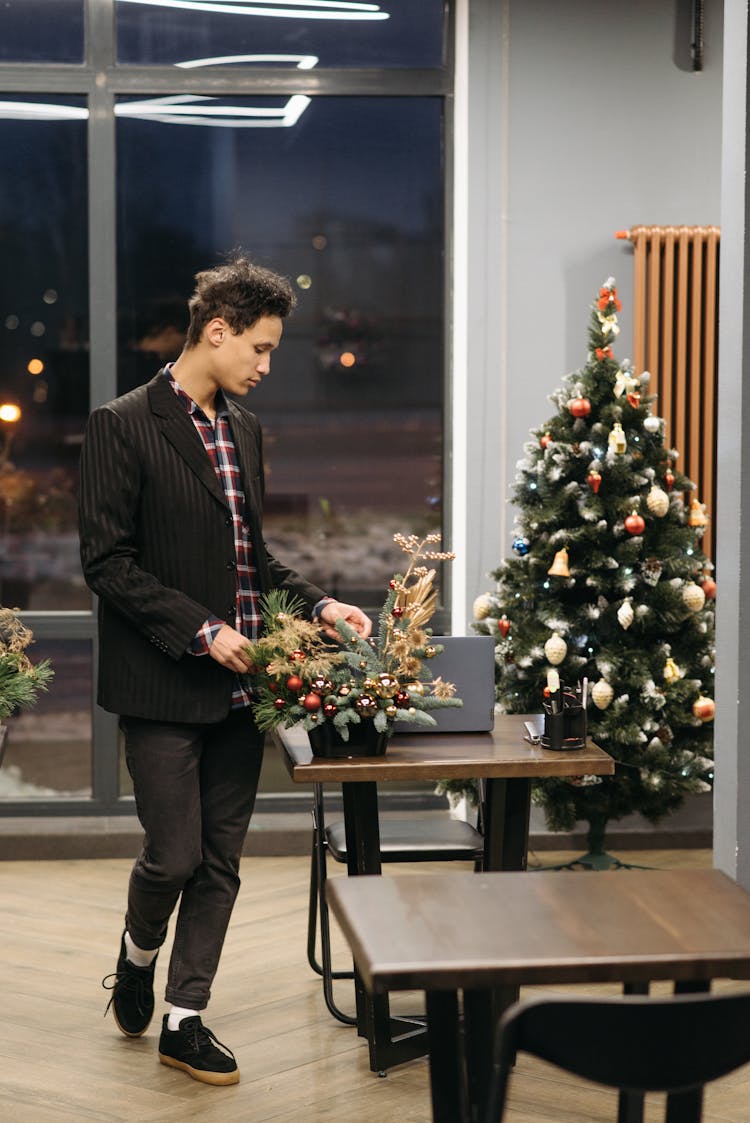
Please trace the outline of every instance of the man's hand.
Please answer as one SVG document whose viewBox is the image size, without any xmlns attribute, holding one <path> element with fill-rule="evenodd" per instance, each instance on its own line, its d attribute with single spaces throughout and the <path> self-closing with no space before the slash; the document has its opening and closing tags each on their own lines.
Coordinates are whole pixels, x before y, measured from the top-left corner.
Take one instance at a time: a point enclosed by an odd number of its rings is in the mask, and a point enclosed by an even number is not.
<svg viewBox="0 0 750 1123">
<path fill-rule="evenodd" d="M 341 637 L 334 627 L 336 620 L 343 618 L 361 637 L 366 639 L 371 633 L 372 627 L 370 619 L 356 606 L 332 600 L 325 604 L 319 614 L 319 618 L 326 634 L 330 638 L 341 642 Z"/>
<path fill-rule="evenodd" d="M 248 643 L 247 638 L 238 631 L 225 624 L 219 630 L 209 648 L 209 655 L 223 666 L 238 673 L 247 673 L 251 664 L 248 656 L 244 649 Z"/>
</svg>

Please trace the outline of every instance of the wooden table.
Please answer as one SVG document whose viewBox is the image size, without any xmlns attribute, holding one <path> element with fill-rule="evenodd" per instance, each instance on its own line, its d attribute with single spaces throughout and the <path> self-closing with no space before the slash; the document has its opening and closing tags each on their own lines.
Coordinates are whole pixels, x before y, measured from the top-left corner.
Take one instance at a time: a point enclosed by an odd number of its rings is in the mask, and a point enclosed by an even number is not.
<svg viewBox="0 0 750 1123">
<path fill-rule="evenodd" d="M 377 794 L 377 783 L 421 780 L 436 781 L 442 778 L 480 779 L 482 788 L 486 870 L 522 870 L 526 868 L 531 786 L 532 779 L 553 776 L 611 775 L 615 771 L 612 758 L 591 743 L 581 750 L 563 752 L 547 750 L 524 741 L 524 724 L 532 715 L 498 715 L 493 733 L 427 733 L 394 735 L 383 757 L 332 759 L 313 757 L 306 732 L 299 726 L 279 731 L 288 772 L 295 783 L 341 782 L 350 876 L 381 873 Z M 424 1053 L 427 1045 L 424 1027 L 411 1022 L 399 1024 L 391 1020 L 386 996 L 371 1000 L 356 981 L 358 1031 L 369 1040 L 371 1070 L 378 1071 Z"/>
<path fill-rule="evenodd" d="M 417 875 L 401 878 L 339 879 L 328 884 L 328 901 L 352 948 L 359 975 L 369 993 L 378 996 L 393 990 L 425 990 L 427 1003 L 433 1117 L 436 1123 L 454 1123 L 480 1118 L 490 1072 L 493 1028 L 492 990 L 534 984 L 623 983 L 636 992 L 652 980 L 673 980 L 676 990 L 708 990 L 712 977 L 750 978 L 750 894 L 718 870 L 652 870 L 578 873 L 553 872 Z M 463 1036 L 459 1032 L 459 995 L 463 1006 Z"/>
</svg>

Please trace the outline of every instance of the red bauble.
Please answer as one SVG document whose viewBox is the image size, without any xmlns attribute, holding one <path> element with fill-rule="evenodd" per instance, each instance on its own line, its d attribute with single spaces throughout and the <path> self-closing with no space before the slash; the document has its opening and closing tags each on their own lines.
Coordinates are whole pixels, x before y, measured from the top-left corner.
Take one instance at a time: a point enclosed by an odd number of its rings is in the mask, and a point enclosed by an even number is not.
<svg viewBox="0 0 750 1123">
<path fill-rule="evenodd" d="M 286 705 L 285 699 L 279 697 L 274 700 L 274 707 L 278 710 L 283 709 Z"/>
<path fill-rule="evenodd" d="M 574 417 L 581 418 L 587 416 L 591 411 L 591 402 L 586 398 L 580 396 L 569 400 L 568 407 L 570 412 Z"/>
<path fill-rule="evenodd" d="M 314 713 L 320 709 L 322 704 L 320 696 L 313 693 L 309 693 L 302 698 L 302 705 L 305 710 L 310 713 Z"/>
<path fill-rule="evenodd" d="M 716 588 L 717 590 L 716 582 L 710 576 L 706 576 L 700 583 L 701 586 L 707 599 L 714 599 L 716 595 Z"/>
<path fill-rule="evenodd" d="M 294 662 L 294 661 L 303 662 L 306 657 L 305 652 L 299 649 L 296 649 L 289 653 L 289 659 Z"/>
<path fill-rule="evenodd" d="M 700 696 L 693 704 L 692 709 L 693 715 L 702 722 L 707 722 L 713 720 L 715 713 L 715 704 L 713 699 L 704 696 Z"/>
<path fill-rule="evenodd" d="M 395 606 L 392 611 L 393 617 L 397 618 L 401 618 L 404 614 L 404 608 L 400 606 Z"/>
<path fill-rule="evenodd" d="M 289 690 L 296 693 L 302 689 L 303 685 L 303 680 L 297 675 L 290 675 L 286 681 L 286 685 Z"/>
<path fill-rule="evenodd" d="M 600 473 L 596 471 L 591 471 L 587 477 L 587 482 L 593 492 L 597 494 L 601 485 L 602 477 Z"/>
<path fill-rule="evenodd" d="M 674 484 L 674 474 L 669 467 L 665 472 L 665 483 L 667 491 L 671 491 Z"/>
<path fill-rule="evenodd" d="M 624 525 L 629 534 L 634 535 L 642 534 L 645 528 L 645 520 L 638 514 L 634 511 L 632 514 L 625 518 Z"/>
<path fill-rule="evenodd" d="M 504 614 L 497 622 L 497 626 L 498 630 L 503 637 L 507 636 L 511 627 L 511 623 Z"/>
<path fill-rule="evenodd" d="M 540 439 L 540 444 L 542 448 L 546 449 L 552 440 L 551 436 L 549 432 L 546 432 Z"/>
<path fill-rule="evenodd" d="M 405 708 L 409 706 L 411 702 L 410 695 L 405 691 L 400 691 L 395 694 L 394 700 L 397 707 L 401 708 Z"/>
<path fill-rule="evenodd" d="M 335 703 L 328 702 L 324 704 L 323 709 L 324 714 L 327 718 L 331 718 L 335 716 L 338 711 L 338 708 Z"/>
<path fill-rule="evenodd" d="M 629 391 L 626 396 L 628 402 L 634 410 L 640 406 L 641 397 L 639 391 Z"/>
</svg>

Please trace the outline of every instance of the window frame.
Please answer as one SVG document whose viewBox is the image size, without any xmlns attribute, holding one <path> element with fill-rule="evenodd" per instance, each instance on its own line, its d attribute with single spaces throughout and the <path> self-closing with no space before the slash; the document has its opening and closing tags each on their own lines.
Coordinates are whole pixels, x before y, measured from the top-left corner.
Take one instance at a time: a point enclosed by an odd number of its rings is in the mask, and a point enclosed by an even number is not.
<svg viewBox="0 0 750 1123">
<path fill-rule="evenodd" d="M 87 125 L 90 347 L 90 410 L 117 397 L 117 293 L 115 99 L 121 94 L 142 96 L 185 93 L 244 96 L 304 94 L 308 96 L 440 97 L 443 101 L 445 271 L 443 521 L 446 548 L 450 548 L 452 519 L 450 438 L 452 429 L 451 399 L 453 218 L 453 154 L 455 15 L 456 0 L 443 0 L 444 66 L 435 69 L 381 68 L 318 68 L 308 70 L 231 66 L 187 70 L 172 66 L 117 64 L 115 54 L 115 0 L 85 0 L 84 64 L 0 63 L 0 90 L 5 94 L 77 94 L 86 98 L 90 114 Z M 20 614 L 39 639 L 90 639 L 93 648 L 91 794 L 89 799 L 8 800 L 0 802 L 4 816 L 78 816 L 135 814 L 133 797 L 119 794 L 118 718 L 96 706 L 97 615 L 94 597 L 91 611 L 30 611 Z M 309 792 L 260 793 L 255 812 L 287 812 L 307 806 Z M 393 792 L 385 801 L 402 809 L 431 806 L 433 796 Z M 448 566 L 443 577 L 442 604 L 451 604 L 451 580 Z"/>
</svg>

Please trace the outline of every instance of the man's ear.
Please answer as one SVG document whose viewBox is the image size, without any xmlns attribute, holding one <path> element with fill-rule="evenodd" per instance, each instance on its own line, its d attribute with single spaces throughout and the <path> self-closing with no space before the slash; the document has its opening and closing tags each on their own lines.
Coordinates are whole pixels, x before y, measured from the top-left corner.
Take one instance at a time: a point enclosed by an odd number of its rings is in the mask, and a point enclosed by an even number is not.
<svg viewBox="0 0 750 1123">
<path fill-rule="evenodd" d="M 203 335 L 204 339 L 211 345 L 215 347 L 220 346 L 224 339 L 230 332 L 229 326 L 223 318 L 219 317 L 215 317 L 205 325 Z"/>
</svg>

